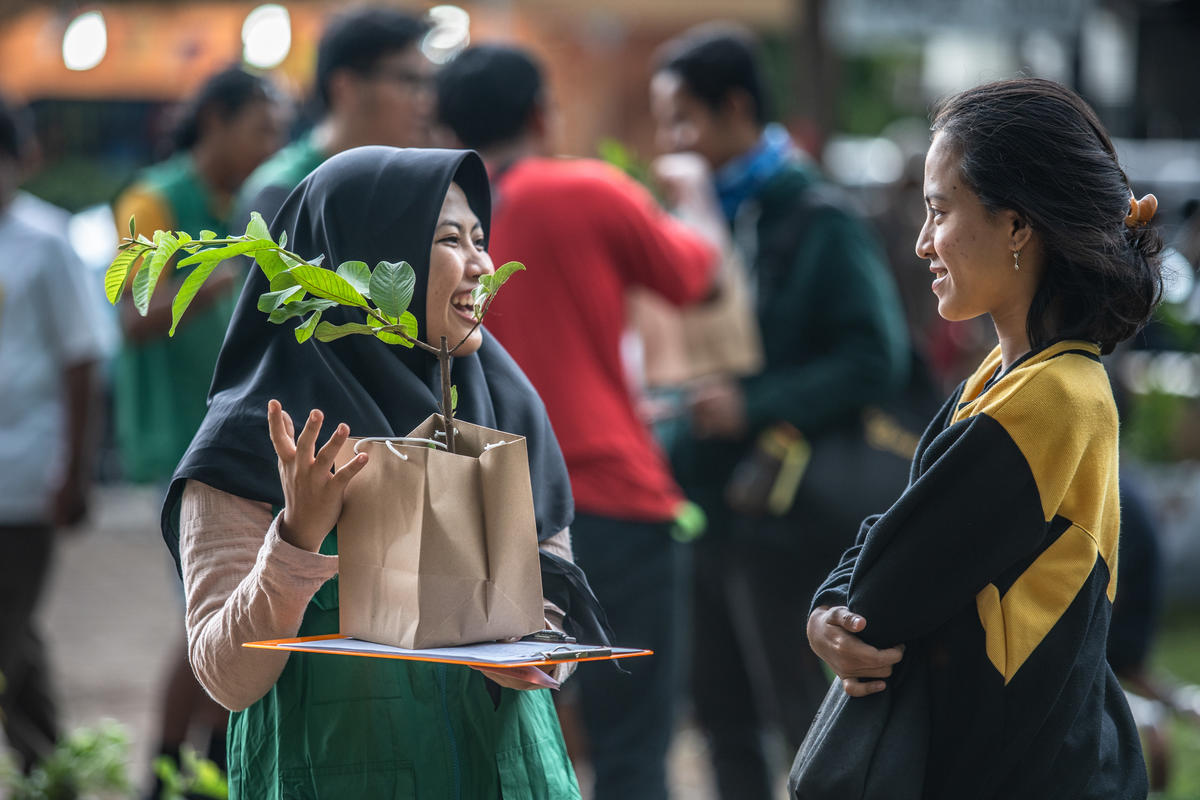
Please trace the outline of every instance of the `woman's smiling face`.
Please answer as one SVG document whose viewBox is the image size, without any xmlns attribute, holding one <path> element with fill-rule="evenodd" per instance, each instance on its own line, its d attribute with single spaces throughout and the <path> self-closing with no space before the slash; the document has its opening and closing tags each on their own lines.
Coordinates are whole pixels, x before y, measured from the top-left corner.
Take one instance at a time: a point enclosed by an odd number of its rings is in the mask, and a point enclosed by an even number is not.
<svg viewBox="0 0 1200 800">
<path fill-rule="evenodd" d="M 927 214 L 916 244 L 917 256 L 928 260 L 934 277 L 931 287 L 938 300 L 938 313 L 947 320 L 967 320 L 986 313 L 1004 316 L 1028 308 L 1032 295 L 1027 277 L 1015 271 L 1013 257 L 1016 216 L 1011 210 L 990 214 L 978 196 L 961 177 L 958 154 L 947 137 L 940 133 L 934 137 L 925 162 L 924 190 Z"/>
<path fill-rule="evenodd" d="M 446 337 L 449 348 L 453 348 L 474 326 L 472 291 L 478 286 L 480 276 L 494 272 L 492 261 L 484 247 L 484 232 L 479 219 L 471 209 L 464 192 L 457 184 L 452 183 L 445 197 L 436 228 L 430 258 L 430 267 L 426 305 L 426 340 L 435 347 L 439 346 L 441 337 Z M 455 354 L 460 356 L 475 353 L 482 341 L 482 332 L 476 329 Z"/>
</svg>

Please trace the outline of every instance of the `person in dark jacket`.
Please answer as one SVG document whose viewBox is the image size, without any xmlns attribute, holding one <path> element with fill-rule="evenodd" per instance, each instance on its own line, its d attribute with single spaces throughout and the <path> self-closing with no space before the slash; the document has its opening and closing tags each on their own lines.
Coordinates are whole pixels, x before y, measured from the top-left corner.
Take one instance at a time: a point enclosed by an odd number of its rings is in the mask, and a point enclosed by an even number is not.
<svg viewBox="0 0 1200 800">
<path fill-rule="evenodd" d="M 745 378 L 709 381 L 690 396 L 690 433 L 672 445 L 672 460 L 682 487 L 707 513 L 710 529 L 697 546 L 693 612 L 695 617 L 693 699 L 698 721 L 709 739 L 723 798 L 770 797 L 775 779 L 763 733 L 774 722 L 793 748 L 800 742 L 829 684 L 821 667 L 804 642 L 803 623 L 812 594 L 854 536 L 858 520 L 831 518 L 799 503 L 780 517 L 757 518 L 734 512 L 724 498 L 734 468 L 751 454 L 757 439 L 767 431 L 794 429 L 810 440 L 856 423 L 866 406 L 889 399 L 904 384 L 909 364 L 908 337 L 898 297 L 876 239 L 794 145 L 783 126 L 770 124 L 766 90 L 751 38 L 735 29 L 706 27 L 688 32 L 663 46 L 650 89 L 661 150 L 698 153 L 712 170 L 712 184 L 735 243 L 746 264 L 766 361 L 760 373 Z M 843 475 L 846 482 L 870 476 Z"/>
<path fill-rule="evenodd" d="M 1160 238 L 1149 224 L 1158 202 L 1150 195 L 1137 202 L 1104 127 L 1079 95 L 1051 81 L 1027 78 L 986 84 L 950 97 L 936 111 L 923 182 L 927 216 L 915 248 L 928 263 L 940 315 L 951 321 L 989 315 L 1000 343 L 935 416 L 917 449 L 907 490 L 888 511 L 865 521 L 859 535 L 814 599 L 807 632 L 813 649 L 833 668 L 860 711 L 892 691 L 894 707 L 913 686 L 928 692 L 927 719 L 908 721 L 926 754 L 902 785 L 890 780 L 886 796 L 1079 800 L 1147 797 L 1147 777 L 1137 732 L 1121 687 L 1105 659 L 1115 589 L 1120 520 L 1117 410 L 1101 357 L 1144 325 L 1161 295 Z"/>
</svg>

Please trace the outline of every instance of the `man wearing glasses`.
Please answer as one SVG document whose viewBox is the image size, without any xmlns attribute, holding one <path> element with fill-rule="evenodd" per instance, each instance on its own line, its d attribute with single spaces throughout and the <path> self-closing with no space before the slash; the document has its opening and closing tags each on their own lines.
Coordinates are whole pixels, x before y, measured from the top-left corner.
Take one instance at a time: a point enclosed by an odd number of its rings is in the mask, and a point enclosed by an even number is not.
<svg viewBox="0 0 1200 800">
<path fill-rule="evenodd" d="M 241 189 L 233 225 L 235 232 L 249 220 L 251 211 L 259 211 L 269 224 L 292 189 L 324 160 L 344 150 L 365 145 L 428 146 L 433 105 L 433 66 L 420 51 L 420 43 L 428 28 L 422 20 L 390 8 L 368 8 L 351 11 L 334 19 L 325 31 L 318 46 L 315 95 L 323 114 L 311 130 L 255 170 Z"/>
</svg>

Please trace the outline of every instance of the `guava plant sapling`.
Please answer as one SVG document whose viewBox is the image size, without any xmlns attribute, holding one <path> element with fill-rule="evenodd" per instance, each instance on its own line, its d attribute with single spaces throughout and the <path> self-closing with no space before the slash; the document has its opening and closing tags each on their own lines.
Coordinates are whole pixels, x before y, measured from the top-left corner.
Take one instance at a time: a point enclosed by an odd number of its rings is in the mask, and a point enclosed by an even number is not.
<svg viewBox="0 0 1200 800">
<path fill-rule="evenodd" d="M 296 317 L 305 317 L 294 331 L 300 344 L 313 337 L 327 342 L 349 335 L 369 335 L 389 344 L 423 349 L 439 358 L 442 378 L 441 414 L 447 450 L 454 454 L 453 418 L 457 397 L 449 377 L 454 355 L 481 323 L 501 286 L 516 272 L 526 268 L 519 262 L 507 262 L 492 274 L 481 276 L 473 295 L 475 326 L 452 348 L 444 335 L 436 347 L 419 339 L 417 320 L 409 310 L 415 285 L 415 273 L 409 263 L 381 261 L 372 269 L 363 261 L 345 261 L 332 270 L 323 266 L 324 255 L 308 259 L 286 249 L 286 231 L 275 241 L 261 215 L 255 211 L 243 235 L 220 238 L 213 231 L 201 231 L 196 239 L 184 231 L 155 231 L 152 239 L 137 233 L 133 217 L 129 222 L 129 237 L 122 240 L 117 255 L 106 271 L 105 294 L 114 305 L 121 297 L 132 273 L 132 298 L 137 311 L 145 317 L 161 274 L 176 257 L 175 269 L 193 268 L 180 285 L 172 304 L 172 323 L 169 334 L 173 336 L 179 321 L 205 281 L 222 261 L 237 256 L 250 256 L 269 282 L 269 290 L 258 297 L 258 307 L 272 323 L 281 324 Z M 363 321 L 335 324 L 320 320 L 323 313 L 336 305 L 361 310 Z"/>
</svg>

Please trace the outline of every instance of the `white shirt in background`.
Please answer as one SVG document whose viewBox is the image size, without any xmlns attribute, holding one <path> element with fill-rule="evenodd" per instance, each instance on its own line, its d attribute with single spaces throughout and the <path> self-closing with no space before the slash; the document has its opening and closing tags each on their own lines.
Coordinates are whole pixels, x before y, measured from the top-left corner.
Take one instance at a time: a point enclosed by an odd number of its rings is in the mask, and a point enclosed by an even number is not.
<svg viewBox="0 0 1200 800">
<path fill-rule="evenodd" d="M 66 426 L 62 377 L 65 367 L 100 359 L 104 352 L 93 307 L 86 294 L 89 285 L 80 262 L 64 237 L 38 229 L 6 210 L 0 213 L 0 525 L 45 522 L 64 467 Z"/>
</svg>

